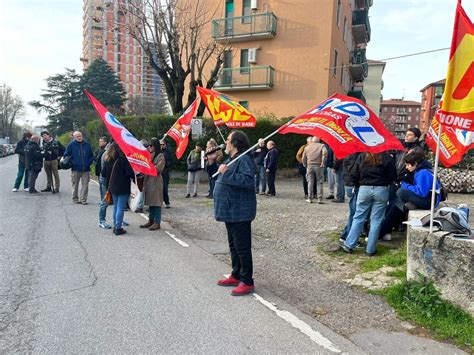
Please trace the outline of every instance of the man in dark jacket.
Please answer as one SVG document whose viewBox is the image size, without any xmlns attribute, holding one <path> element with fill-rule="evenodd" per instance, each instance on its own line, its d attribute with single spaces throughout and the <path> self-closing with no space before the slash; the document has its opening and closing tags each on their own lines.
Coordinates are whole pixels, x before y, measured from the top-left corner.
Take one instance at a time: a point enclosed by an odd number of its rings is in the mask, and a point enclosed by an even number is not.
<svg viewBox="0 0 474 355">
<path fill-rule="evenodd" d="M 254 291 L 253 270 L 253 265 L 251 247 L 251 223 L 256 217 L 256 199 L 254 187 L 255 163 L 250 155 L 240 155 L 249 148 L 249 142 L 246 134 L 240 131 L 232 131 L 226 141 L 226 152 L 230 155 L 229 159 L 219 166 L 218 170 L 219 174 L 214 189 L 214 205 L 215 217 L 217 221 L 225 222 L 227 232 L 232 264 L 232 272 L 229 277 L 218 281 L 219 286 L 237 286 L 230 294 L 237 296 L 244 295 Z M 236 160 L 231 166 L 227 164 Z"/>
<path fill-rule="evenodd" d="M 83 134 L 79 131 L 75 131 L 73 134 L 73 141 L 69 143 L 64 154 L 64 157 L 71 156 L 72 162 L 72 198 L 74 203 L 86 205 L 87 204 L 88 190 L 88 186 L 90 179 L 90 168 L 94 160 L 93 152 L 90 144 L 83 140 Z M 79 196 L 78 194 L 79 182 L 81 182 L 81 190 Z"/>
<path fill-rule="evenodd" d="M 28 172 L 25 168 L 25 147 L 32 135 L 31 132 L 25 132 L 22 139 L 16 144 L 15 154 L 18 154 L 19 161 L 18 164 L 18 170 L 16 179 L 14 185 L 13 192 L 17 192 L 19 189 L 24 176 L 24 191 L 28 191 L 29 187 L 28 182 Z"/>
<path fill-rule="evenodd" d="M 264 195 L 266 190 L 266 170 L 264 166 L 264 160 L 268 152 L 268 150 L 265 145 L 265 142 L 261 137 L 258 141 L 258 145 L 253 151 L 253 155 L 257 170 L 255 176 L 255 193 L 258 194 Z M 261 185 L 261 190 L 260 188 Z"/>
<path fill-rule="evenodd" d="M 272 141 L 268 141 L 267 146 L 268 152 L 264 160 L 264 164 L 266 171 L 266 173 L 268 188 L 267 196 L 276 196 L 275 184 L 275 180 L 278 162 L 278 151 L 275 147 L 275 143 Z"/>
<path fill-rule="evenodd" d="M 50 192 L 55 193 L 59 192 L 60 184 L 60 180 L 58 170 L 58 159 L 62 152 L 64 154 L 64 147 L 46 131 L 42 131 L 41 135 L 43 139 L 43 145 L 42 143 L 44 158 L 44 168 L 47 178 L 47 187 L 40 192 Z M 53 182 L 53 175 L 54 177 L 54 185 Z"/>
<path fill-rule="evenodd" d="M 42 168 L 43 164 L 43 155 L 39 144 L 40 138 L 36 135 L 32 135 L 28 143 L 25 147 L 25 166 L 28 171 L 29 181 L 29 195 L 38 195 L 39 193 L 35 188 L 35 183 L 38 176 Z"/>
</svg>

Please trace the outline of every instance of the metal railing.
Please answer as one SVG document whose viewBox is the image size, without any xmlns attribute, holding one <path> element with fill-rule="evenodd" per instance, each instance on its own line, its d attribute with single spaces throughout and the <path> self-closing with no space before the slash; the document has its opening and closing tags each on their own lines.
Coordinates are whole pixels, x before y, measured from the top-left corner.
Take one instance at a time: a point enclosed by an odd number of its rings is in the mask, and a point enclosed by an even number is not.
<svg viewBox="0 0 474 355">
<path fill-rule="evenodd" d="M 269 89 L 273 87 L 274 83 L 274 68 L 270 66 L 257 66 L 253 67 L 248 67 L 226 68 L 223 69 L 219 78 L 214 87 L 223 90 L 231 90 L 250 89 L 254 90 L 259 89 Z"/>
<path fill-rule="evenodd" d="M 245 16 L 233 17 L 212 20 L 212 37 L 216 40 L 226 40 L 230 41 L 247 40 L 252 37 L 259 38 L 270 38 L 275 36 L 277 25 L 277 18 L 273 13 L 269 12 L 265 13 L 255 14 Z"/>
</svg>

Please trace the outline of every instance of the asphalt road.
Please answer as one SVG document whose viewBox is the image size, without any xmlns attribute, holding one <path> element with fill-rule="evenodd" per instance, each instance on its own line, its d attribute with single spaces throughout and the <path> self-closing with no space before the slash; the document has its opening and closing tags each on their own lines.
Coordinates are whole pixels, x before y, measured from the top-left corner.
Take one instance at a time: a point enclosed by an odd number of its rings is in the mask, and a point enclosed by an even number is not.
<svg viewBox="0 0 474 355">
<path fill-rule="evenodd" d="M 30 196 L 23 191 L 11 192 L 16 172 L 17 156 L 0 159 L 0 353 L 7 353 L 291 353 L 361 353 L 366 351 L 302 313 L 264 289 L 258 289 L 256 295 L 240 297 L 229 296 L 229 289 L 216 286 L 215 281 L 230 270 L 228 266 L 166 224 L 164 230 L 153 232 L 137 228 L 145 220 L 138 214 L 126 213 L 126 219 L 131 224 L 126 235 L 117 237 L 97 226 L 98 185 L 91 181 L 88 206 L 76 205 L 71 201 L 69 172 L 61 172 L 62 185 L 60 194 L 43 193 L 39 196 Z M 45 188 L 45 175 L 41 173 L 37 183 L 38 188 Z M 188 247 L 178 244 L 166 231 L 182 240 Z"/>
</svg>

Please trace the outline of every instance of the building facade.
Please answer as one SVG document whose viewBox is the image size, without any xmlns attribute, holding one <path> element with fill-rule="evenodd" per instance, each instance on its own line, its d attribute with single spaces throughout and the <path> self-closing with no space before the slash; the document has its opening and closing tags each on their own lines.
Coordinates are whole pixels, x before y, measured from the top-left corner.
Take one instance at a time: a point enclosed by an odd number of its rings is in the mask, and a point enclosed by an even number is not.
<svg viewBox="0 0 474 355">
<path fill-rule="evenodd" d="M 138 42 L 131 37 L 126 30 L 127 18 L 121 9 L 126 0 L 83 0 L 83 47 L 81 60 L 85 70 L 94 59 L 100 58 L 104 59 L 118 75 L 128 96 L 128 100 L 125 107 L 126 111 L 137 110 L 148 113 L 156 112 L 161 92 L 161 80 L 149 63 L 148 58 L 143 52 Z"/>
<path fill-rule="evenodd" d="M 383 82 L 382 78 L 384 70 L 386 63 L 380 61 L 368 60 L 368 75 L 366 79 L 363 84 L 363 90 L 367 105 L 371 108 L 374 113 L 379 116 L 380 114 L 380 106 L 383 99 L 381 92 L 383 88 Z"/>
<path fill-rule="evenodd" d="M 444 79 L 429 84 L 420 90 L 422 102 L 421 103 L 420 130 L 425 133 L 428 131 L 431 121 L 434 116 L 437 107 L 442 97 L 444 90 L 446 80 Z"/>
<path fill-rule="evenodd" d="M 420 119 L 421 103 L 414 101 L 409 101 L 401 99 L 392 99 L 390 100 L 383 100 L 381 104 L 380 117 L 386 128 L 398 138 L 403 139 L 406 131 L 408 128 L 419 127 Z"/>
<path fill-rule="evenodd" d="M 237 99 L 255 114 L 271 113 L 279 117 L 286 117 L 302 113 L 334 93 L 344 93 L 364 100 L 363 83 L 369 71 L 365 54 L 366 46 L 370 39 L 371 32 L 368 13 L 373 0 L 329 0 L 325 1 L 303 0 L 292 2 L 273 0 L 204 0 L 199 3 L 217 14 L 213 20 L 209 35 L 217 42 L 228 46 L 224 58 L 224 66 L 214 89 L 224 92 Z"/>
</svg>

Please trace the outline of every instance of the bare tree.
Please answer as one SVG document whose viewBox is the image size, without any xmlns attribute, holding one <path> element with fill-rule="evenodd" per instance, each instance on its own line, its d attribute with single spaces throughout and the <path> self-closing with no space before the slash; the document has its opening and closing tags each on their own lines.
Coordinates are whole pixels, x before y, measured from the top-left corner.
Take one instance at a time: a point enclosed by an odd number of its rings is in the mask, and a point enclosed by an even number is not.
<svg viewBox="0 0 474 355">
<path fill-rule="evenodd" d="M 149 59 L 151 65 L 162 79 L 173 114 L 178 114 L 191 104 L 196 97 L 196 85 L 212 88 L 216 82 L 222 66 L 226 45 L 221 45 L 215 42 L 206 31 L 209 27 L 217 9 L 212 11 L 202 5 L 200 0 L 127 0 L 122 11 L 126 14 L 127 22 L 127 29 L 132 37 L 136 39 Z M 183 98 L 185 91 L 185 83 L 189 78 L 189 92 L 186 105 L 183 105 Z M 204 70 L 210 67 L 212 68 L 207 79 Z"/>
<path fill-rule="evenodd" d="M 14 95 L 11 87 L 5 84 L 2 85 L 4 86 L 0 86 L 0 136 L 8 137 L 12 137 L 15 133 L 15 120 L 20 117 L 24 114 L 24 105 L 22 99 L 18 95 Z"/>
</svg>

